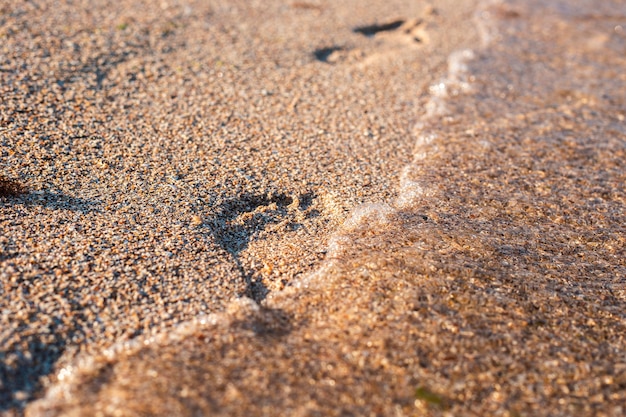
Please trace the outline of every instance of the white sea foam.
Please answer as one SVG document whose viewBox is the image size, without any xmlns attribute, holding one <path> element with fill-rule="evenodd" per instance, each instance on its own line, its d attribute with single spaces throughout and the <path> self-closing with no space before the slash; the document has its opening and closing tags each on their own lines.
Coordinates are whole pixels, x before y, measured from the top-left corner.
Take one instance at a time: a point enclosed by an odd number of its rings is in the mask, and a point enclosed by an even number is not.
<svg viewBox="0 0 626 417">
<path fill-rule="evenodd" d="M 404 168 L 400 177 L 400 182 L 398 196 L 393 204 L 398 208 L 401 209 L 413 206 L 426 196 L 431 195 L 428 191 L 428 185 L 423 183 L 425 181 L 420 181 L 414 180 L 411 174 L 412 166 L 408 166 Z"/>
<path fill-rule="evenodd" d="M 415 124 L 414 130 L 416 137 L 412 163 L 404 168 L 401 173 L 397 197 L 393 204 L 397 209 L 404 209 L 415 205 L 426 198 L 432 197 L 435 192 L 425 178 L 421 178 L 415 171 L 418 164 L 427 164 L 429 155 L 437 151 L 437 141 L 442 140 L 435 132 L 429 131 L 427 127 L 432 121 L 449 114 L 448 101 L 462 95 L 475 93 L 469 63 L 477 57 L 477 51 L 470 49 L 463 49 L 452 52 L 448 58 L 448 66 L 446 75 L 438 82 L 429 87 L 430 98 L 426 104 L 424 114 L 420 121 Z M 476 11 L 474 18 L 481 42 L 481 49 L 485 49 L 496 39 L 497 27 L 488 9 L 501 1 L 484 1 Z"/>
<path fill-rule="evenodd" d="M 394 210 L 388 205 L 384 203 L 367 203 L 359 206 L 353 210 L 348 218 L 344 223 L 342 229 L 346 231 L 353 231 L 363 226 L 371 226 L 380 225 L 388 222 L 388 217 Z"/>
<path fill-rule="evenodd" d="M 367 203 L 356 207 L 351 213 L 338 232 L 331 236 L 328 243 L 327 254 L 327 259 L 335 259 L 339 257 L 344 253 L 346 248 L 352 244 L 352 239 L 347 235 L 363 228 L 380 227 L 389 222 L 389 216 L 395 211 L 392 207 L 384 203 Z"/>
<path fill-rule="evenodd" d="M 495 23 L 492 10 L 498 6 L 503 4 L 503 0 L 484 0 L 474 15 L 475 26 L 480 37 L 481 44 L 481 48 L 486 48 L 491 44 L 499 39 L 500 36 L 498 27 Z"/>
<path fill-rule="evenodd" d="M 433 195 L 432 185 L 415 173 L 418 164 L 427 164 L 429 155 L 437 150 L 437 141 L 442 139 L 434 132 L 430 132 L 426 126 L 435 119 L 448 114 L 448 100 L 463 94 L 471 94 L 473 90 L 468 64 L 477 55 L 473 50 L 463 49 L 453 52 L 448 59 L 448 70 L 446 74 L 440 81 L 429 88 L 431 96 L 426 105 L 426 110 L 424 116 L 414 127 L 416 137 L 412 163 L 403 168 L 400 177 L 400 183 L 398 189 L 398 196 L 394 202 L 394 206 L 401 210 L 417 204 L 425 198 Z"/>
<path fill-rule="evenodd" d="M 475 51 L 468 49 L 464 49 L 453 52 L 448 59 L 448 70 L 446 76 L 436 83 L 429 87 L 430 98 L 426 105 L 426 112 L 423 119 L 427 120 L 434 117 L 446 115 L 449 112 L 446 104 L 448 98 L 472 92 L 471 77 L 468 76 L 468 62 L 475 58 Z"/>
</svg>

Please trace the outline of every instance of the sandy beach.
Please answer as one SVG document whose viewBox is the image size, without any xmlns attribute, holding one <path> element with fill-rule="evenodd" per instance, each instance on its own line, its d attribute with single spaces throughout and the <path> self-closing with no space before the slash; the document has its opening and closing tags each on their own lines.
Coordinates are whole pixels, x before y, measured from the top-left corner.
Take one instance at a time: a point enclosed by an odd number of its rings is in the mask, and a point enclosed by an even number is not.
<svg viewBox="0 0 626 417">
<path fill-rule="evenodd" d="M 617 416 L 626 413 L 626 190 L 626 5 L 621 1 L 442 1 L 170 1 L 0 3 L 0 253 L 0 416 L 406 415 Z"/>
</svg>

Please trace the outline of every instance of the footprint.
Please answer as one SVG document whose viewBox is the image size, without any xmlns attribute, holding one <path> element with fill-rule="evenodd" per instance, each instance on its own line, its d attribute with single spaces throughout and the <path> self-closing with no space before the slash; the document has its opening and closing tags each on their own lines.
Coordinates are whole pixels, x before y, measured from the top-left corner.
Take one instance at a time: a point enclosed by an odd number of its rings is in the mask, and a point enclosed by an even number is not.
<svg viewBox="0 0 626 417">
<path fill-rule="evenodd" d="M 245 249 L 254 236 L 271 225 L 286 222 L 290 222 L 295 225 L 298 221 L 298 213 L 304 212 L 311 204 L 314 196 L 307 194 L 292 197 L 284 193 L 271 193 L 265 194 L 247 194 L 225 201 L 221 206 L 213 222 L 213 231 L 217 241 L 225 250 L 235 256 Z"/>
<path fill-rule="evenodd" d="M 353 29 L 353 32 L 358 33 L 370 37 L 374 36 L 380 32 L 393 31 L 401 27 L 405 22 L 404 20 L 396 20 L 383 24 L 376 24 L 364 26 L 360 26 Z"/>
<path fill-rule="evenodd" d="M 353 27 L 352 32 L 367 37 L 369 41 L 361 42 L 357 41 L 358 47 L 349 47 L 341 45 L 328 46 L 316 49 L 312 54 L 317 61 L 331 64 L 342 63 L 358 63 L 366 65 L 387 57 L 391 54 L 401 53 L 407 47 L 419 47 L 427 44 L 431 41 L 427 29 L 437 12 L 434 8 L 427 8 L 420 18 L 409 19 L 397 18 L 381 23 L 375 23 Z"/>
<path fill-rule="evenodd" d="M 333 63 L 337 61 L 342 52 L 345 52 L 346 48 L 339 46 L 334 46 L 332 47 L 327 47 L 316 49 L 314 53 L 315 58 L 319 61 L 327 63 Z"/>
<path fill-rule="evenodd" d="M 408 20 L 397 19 L 381 24 L 375 24 L 357 27 L 353 29 L 353 32 L 358 33 L 371 38 L 386 38 L 390 40 L 401 41 L 412 43 L 427 43 L 429 39 L 426 29 L 426 20 L 422 18 L 417 18 Z"/>
<path fill-rule="evenodd" d="M 340 46 L 335 46 L 331 47 L 321 48 L 314 51 L 314 55 L 317 60 L 326 63 L 331 64 L 349 62 L 357 62 L 365 57 L 365 53 L 360 48 L 351 48 Z"/>
<path fill-rule="evenodd" d="M 256 271 L 254 264 L 244 252 L 252 242 L 264 240 L 274 233 L 283 233 L 290 230 L 297 230 L 305 220 L 316 216 L 317 212 L 311 208 L 315 196 L 310 193 L 292 196 L 286 193 L 270 193 L 264 194 L 244 194 L 223 202 L 210 224 L 211 230 L 216 242 L 226 251 L 231 254 L 248 286 L 247 295 L 259 301 L 263 299 L 268 291 L 264 284 L 253 278 Z"/>
</svg>

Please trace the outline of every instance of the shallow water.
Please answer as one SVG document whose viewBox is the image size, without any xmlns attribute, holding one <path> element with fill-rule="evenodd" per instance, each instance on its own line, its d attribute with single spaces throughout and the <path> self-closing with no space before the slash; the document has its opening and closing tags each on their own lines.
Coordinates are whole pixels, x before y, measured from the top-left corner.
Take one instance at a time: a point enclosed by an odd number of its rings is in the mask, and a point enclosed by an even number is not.
<svg viewBox="0 0 626 417">
<path fill-rule="evenodd" d="M 626 5 L 620 1 L 482 2 L 473 19 L 482 44 L 452 53 L 424 108 L 416 108 L 412 162 L 399 170 L 395 199 L 359 206 L 329 240 L 326 259 L 317 270 L 281 291 L 272 292 L 261 305 L 245 298 L 232 302 L 225 313 L 201 316 L 161 334 L 114 346 L 99 355 L 84 356 L 60 370 L 43 399 L 28 407 L 26 415 L 277 415 L 598 415 L 623 415 L 626 401 L 626 191 Z"/>
</svg>

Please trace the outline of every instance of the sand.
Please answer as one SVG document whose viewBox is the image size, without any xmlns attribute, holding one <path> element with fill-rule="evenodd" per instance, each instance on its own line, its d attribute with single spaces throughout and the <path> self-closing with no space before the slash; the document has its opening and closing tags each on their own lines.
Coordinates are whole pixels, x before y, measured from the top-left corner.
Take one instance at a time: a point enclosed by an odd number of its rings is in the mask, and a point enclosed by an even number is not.
<svg viewBox="0 0 626 417">
<path fill-rule="evenodd" d="M 22 184 L 28 192 L 1 197 L 2 356 L 0 400 L 5 415 L 558 415 L 622 415 L 626 398 L 624 190 L 625 114 L 623 4 L 448 2 L 433 6 L 423 2 L 273 2 L 145 3 L 141 2 L 2 6 L 2 175 Z"/>
</svg>

